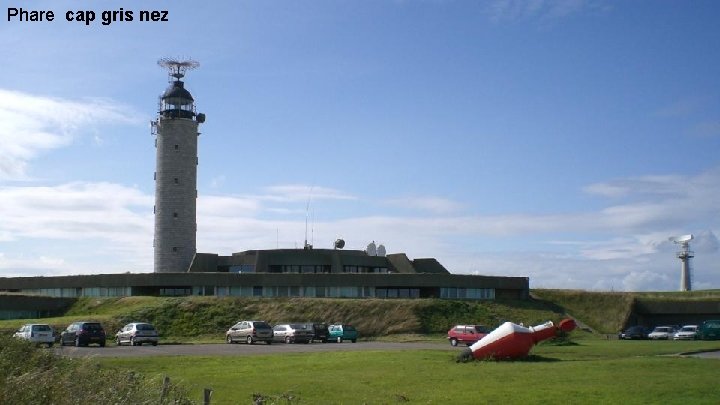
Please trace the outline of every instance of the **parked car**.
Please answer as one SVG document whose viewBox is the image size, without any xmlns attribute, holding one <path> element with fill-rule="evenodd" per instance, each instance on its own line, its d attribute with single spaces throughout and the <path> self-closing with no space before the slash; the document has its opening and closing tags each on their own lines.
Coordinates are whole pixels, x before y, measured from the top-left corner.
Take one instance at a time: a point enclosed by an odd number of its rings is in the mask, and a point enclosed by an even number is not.
<svg viewBox="0 0 720 405">
<path fill-rule="evenodd" d="M 707 320 L 702 323 L 699 329 L 699 338 L 703 340 L 720 340 L 720 320 Z"/>
<path fill-rule="evenodd" d="M 14 337 L 29 341 L 38 345 L 45 344 L 48 348 L 53 346 L 55 341 L 55 334 L 53 328 L 47 324 L 25 324 L 13 334 Z"/>
<path fill-rule="evenodd" d="M 226 343 L 235 343 L 239 341 L 244 341 L 249 344 L 253 344 L 258 341 L 262 341 L 268 344 L 272 344 L 273 340 L 273 329 L 266 321 L 239 321 L 226 332 Z"/>
<path fill-rule="evenodd" d="M 491 331 L 483 325 L 456 325 L 447 332 L 447 338 L 452 346 L 456 346 L 460 343 L 471 345 L 486 336 Z"/>
<path fill-rule="evenodd" d="M 685 325 L 678 331 L 673 335 L 673 340 L 694 340 L 698 338 L 698 325 Z"/>
<path fill-rule="evenodd" d="M 326 343 L 328 340 L 329 333 L 327 324 L 323 323 L 310 323 L 306 324 L 307 328 L 313 331 L 313 336 L 312 341 L 320 341 Z"/>
<path fill-rule="evenodd" d="M 87 346 L 90 344 L 99 344 L 100 347 L 104 347 L 106 343 L 106 333 L 100 322 L 79 321 L 81 322 L 72 322 L 60 335 L 60 345 L 73 344 L 77 347 L 83 346 Z"/>
<path fill-rule="evenodd" d="M 332 340 L 341 343 L 345 340 L 349 340 L 353 343 L 357 342 L 358 335 L 358 331 L 354 326 L 347 324 L 334 324 L 328 326 L 328 331 L 329 333 L 328 340 Z"/>
<path fill-rule="evenodd" d="M 139 346 L 145 343 L 149 343 L 155 346 L 157 346 L 159 338 L 157 330 L 152 324 L 139 322 L 134 322 L 126 325 L 116 333 L 116 344 L 120 347 L 123 343 L 127 343 L 133 346 Z"/>
<path fill-rule="evenodd" d="M 294 323 L 290 324 L 286 323 L 287 324 L 278 324 L 273 327 L 273 341 L 277 342 L 294 343 L 310 343 L 313 339 L 314 333 L 312 329 L 308 329 L 305 324 Z"/>
<path fill-rule="evenodd" d="M 666 340 L 672 338 L 677 330 L 674 326 L 658 326 L 653 329 L 653 331 L 648 334 L 648 338 L 655 340 L 662 339 Z"/>
<path fill-rule="evenodd" d="M 627 328 L 625 331 L 623 331 L 618 335 L 619 339 L 635 340 L 642 339 L 648 339 L 649 331 L 645 326 L 638 325 Z"/>
</svg>

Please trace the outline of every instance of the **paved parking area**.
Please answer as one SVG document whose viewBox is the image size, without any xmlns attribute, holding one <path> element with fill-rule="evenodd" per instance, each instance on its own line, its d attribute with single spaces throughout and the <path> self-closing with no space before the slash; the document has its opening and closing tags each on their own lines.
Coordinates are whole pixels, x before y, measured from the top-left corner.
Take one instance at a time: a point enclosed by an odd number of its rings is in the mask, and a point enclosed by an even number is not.
<svg viewBox="0 0 720 405">
<path fill-rule="evenodd" d="M 58 354 L 73 357 L 95 356 L 100 357 L 134 357 L 155 355 L 160 356 L 237 356 L 260 355 L 288 353 L 306 353 L 340 351 L 367 351 L 376 350 L 380 351 L 397 350 L 423 350 L 427 349 L 455 351 L 460 352 L 465 346 L 452 347 L 447 342 L 429 343 L 362 342 L 353 343 L 346 342 L 342 343 L 326 343 L 294 344 L 274 343 L 270 345 L 263 343 L 258 343 L 251 345 L 242 343 L 234 344 L 207 344 L 165 345 L 121 346 L 109 345 L 105 347 L 93 346 L 84 347 L 64 346 L 56 346 L 53 350 Z"/>
<path fill-rule="evenodd" d="M 704 352 L 690 354 L 690 356 L 703 358 L 720 359 L 720 350 L 716 351 Z"/>
</svg>

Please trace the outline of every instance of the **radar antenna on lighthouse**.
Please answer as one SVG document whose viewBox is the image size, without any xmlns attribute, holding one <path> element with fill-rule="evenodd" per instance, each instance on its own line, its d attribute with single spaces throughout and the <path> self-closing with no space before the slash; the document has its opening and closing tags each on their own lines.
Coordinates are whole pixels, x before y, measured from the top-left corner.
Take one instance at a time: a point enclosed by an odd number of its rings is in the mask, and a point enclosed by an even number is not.
<svg viewBox="0 0 720 405">
<path fill-rule="evenodd" d="M 197 68 L 200 66 L 199 62 L 192 60 L 186 60 L 180 61 L 176 59 L 166 57 L 158 60 L 158 65 L 168 70 L 169 76 L 178 80 L 184 77 L 186 72 Z"/>
</svg>

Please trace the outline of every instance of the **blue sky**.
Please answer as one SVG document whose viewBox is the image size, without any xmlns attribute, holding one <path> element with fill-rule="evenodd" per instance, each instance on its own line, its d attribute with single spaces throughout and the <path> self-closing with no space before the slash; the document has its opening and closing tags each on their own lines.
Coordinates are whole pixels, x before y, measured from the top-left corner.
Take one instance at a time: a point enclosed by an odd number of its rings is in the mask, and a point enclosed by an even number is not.
<svg viewBox="0 0 720 405">
<path fill-rule="evenodd" d="M 0 45 L 4 51 L 0 91 L 0 277 L 152 271 L 152 253 L 155 153 L 148 125 L 157 111 L 157 98 L 167 86 L 167 75 L 155 62 L 163 56 L 198 59 L 200 68 L 187 74 L 186 85 L 207 117 L 199 141 L 198 251 L 228 254 L 241 250 L 302 247 L 308 217 L 308 235 L 315 246 L 329 248 L 341 236 L 351 249 L 363 249 L 371 240 L 385 245 L 389 253 L 404 252 L 412 258 L 435 257 L 453 273 L 528 276 L 532 287 L 627 291 L 679 289 L 680 265 L 669 236 L 694 233 L 693 285 L 697 289 L 720 289 L 720 90 L 719 3 L 712 1 L 498 1 L 408 0 L 338 1 L 66 1 L 52 0 L 3 5 L 56 12 L 53 22 L 0 21 Z M 101 25 L 100 13 L 121 8 L 134 12 L 135 20 Z M 90 25 L 64 21 L 67 10 L 94 10 L 99 18 Z M 169 22 L 139 22 L 136 16 L 141 9 L 168 10 Z"/>
</svg>

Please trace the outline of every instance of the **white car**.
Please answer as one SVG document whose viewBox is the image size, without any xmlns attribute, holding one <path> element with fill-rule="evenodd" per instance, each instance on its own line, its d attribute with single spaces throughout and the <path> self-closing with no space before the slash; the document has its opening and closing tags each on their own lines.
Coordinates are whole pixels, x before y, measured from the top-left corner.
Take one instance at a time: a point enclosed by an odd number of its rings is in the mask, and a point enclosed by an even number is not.
<svg viewBox="0 0 720 405">
<path fill-rule="evenodd" d="M 685 325 L 677 332 L 673 335 L 673 340 L 693 340 L 697 339 L 698 325 Z"/>
<path fill-rule="evenodd" d="M 127 343 L 133 346 L 140 346 L 144 343 L 149 343 L 156 347 L 158 343 L 158 332 L 152 324 L 140 322 L 136 322 L 125 325 L 116 335 L 116 344 L 120 347 L 123 343 Z"/>
<path fill-rule="evenodd" d="M 672 326 L 656 326 L 653 330 L 648 336 L 649 339 L 657 340 L 658 339 L 664 339 L 666 340 L 673 337 L 676 332 L 676 328 Z"/>
<path fill-rule="evenodd" d="M 47 324 L 25 324 L 12 335 L 16 338 L 24 339 L 39 345 L 44 344 L 48 347 L 52 347 L 55 341 L 55 333 L 52 327 Z"/>
</svg>

